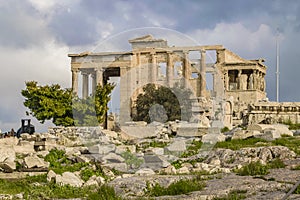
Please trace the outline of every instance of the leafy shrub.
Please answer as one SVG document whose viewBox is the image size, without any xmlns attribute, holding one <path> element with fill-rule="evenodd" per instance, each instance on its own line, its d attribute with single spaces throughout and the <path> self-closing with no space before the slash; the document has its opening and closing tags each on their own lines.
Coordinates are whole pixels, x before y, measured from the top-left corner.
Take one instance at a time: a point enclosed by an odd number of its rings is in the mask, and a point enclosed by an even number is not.
<svg viewBox="0 0 300 200">
<path fill-rule="evenodd" d="M 221 133 L 224 133 L 229 131 L 230 129 L 229 128 L 225 126 L 225 127 L 221 129 Z"/>
<path fill-rule="evenodd" d="M 172 165 L 176 168 L 174 169 L 178 169 L 182 167 L 182 162 L 179 160 L 177 160 L 171 163 L 171 165 Z"/>
<path fill-rule="evenodd" d="M 163 187 L 157 183 L 152 187 L 148 184 L 147 187 L 149 196 L 156 196 L 175 195 L 185 194 L 195 191 L 197 191 L 201 190 L 205 187 L 205 183 L 200 179 L 198 178 L 197 178 L 189 180 L 190 179 L 182 179 L 169 185 L 167 188 Z"/>
<path fill-rule="evenodd" d="M 252 162 L 247 165 L 244 166 L 240 169 L 236 170 L 237 174 L 243 176 L 250 176 L 261 175 L 265 175 L 269 173 L 268 171 L 268 167 L 266 165 L 262 165 L 259 161 L 255 162 Z"/>
</svg>

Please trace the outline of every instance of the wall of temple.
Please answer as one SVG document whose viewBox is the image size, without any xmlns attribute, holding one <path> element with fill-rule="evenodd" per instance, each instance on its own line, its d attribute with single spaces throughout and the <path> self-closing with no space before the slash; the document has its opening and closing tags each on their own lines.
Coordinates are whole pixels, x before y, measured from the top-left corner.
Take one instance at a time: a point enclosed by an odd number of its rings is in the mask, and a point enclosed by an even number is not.
<svg viewBox="0 0 300 200">
<path fill-rule="evenodd" d="M 203 105 L 203 99 L 213 99 L 219 101 L 224 101 L 225 117 L 224 117 L 227 124 L 233 123 L 233 118 L 240 120 L 243 112 L 248 109 L 248 105 L 266 99 L 266 94 L 265 90 L 266 86 L 265 80 L 266 68 L 262 59 L 256 60 L 247 60 L 242 58 L 220 45 L 193 46 L 177 47 L 169 47 L 166 40 L 153 38 L 150 34 L 145 36 L 129 40 L 132 46 L 132 51 L 126 52 L 105 52 L 95 53 L 87 52 L 79 54 L 68 54 L 71 59 L 72 83 L 73 92 L 79 94 L 78 79 L 81 74 L 82 77 L 81 96 L 85 98 L 94 90 L 97 84 L 103 85 L 112 76 L 120 76 L 120 96 L 121 100 L 120 117 L 120 123 L 124 123 L 130 119 L 130 113 L 136 98 L 142 91 L 142 87 L 148 83 L 153 83 L 171 88 L 177 82 L 181 82 L 187 87 L 191 88 L 194 94 L 191 100 L 194 105 L 198 105 L 199 108 L 194 108 L 195 114 L 203 113 L 207 109 L 207 105 Z M 212 84 L 212 90 L 208 90 L 206 81 L 206 77 L 208 73 L 213 77 Z M 207 59 L 207 52 L 213 52 L 214 58 Z M 190 56 L 196 52 L 198 56 L 195 59 Z M 91 81 L 92 86 L 88 86 Z M 228 106 L 225 102 L 230 102 Z M 214 60 L 212 64 L 210 60 Z M 211 115 L 210 111 L 207 112 Z"/>
</svg>

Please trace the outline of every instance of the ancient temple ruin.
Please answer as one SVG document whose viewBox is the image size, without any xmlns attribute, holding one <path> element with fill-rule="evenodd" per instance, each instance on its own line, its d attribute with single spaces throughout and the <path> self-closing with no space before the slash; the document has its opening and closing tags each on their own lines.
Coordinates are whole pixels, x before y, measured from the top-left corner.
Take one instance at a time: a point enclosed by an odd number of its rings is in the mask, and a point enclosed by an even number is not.
<svg viewBox="0 0 300 200">
<path fill-rule="evenodd" d="M 86 98 L 89 94 L 93 92 L 97 84 L 106 84 L 110 77 L 120 76 L 120 124 L 124 123 L 131 120 L 130 116 L 136 97 L 141 91 L 142 87 L 148 83 L 153 83 L 171 88 L 176 82 L 180 82 L 193 91 L 193 96 L 191 100 L 193 103 L 193 114 L 199 114 L 208 113 L 212 112 L 212 106 L 209 104 L 210 100 L 218 100 L 223 102 L 222 107 L 224 112 L 222 118 L 225 126 L 231 127 L 246 121 L 257 122 L 262 117 L 255 117 L 245 120 L 245 117 L 249 117 L 250 112 L 255 115 L 255 109 L 249 109 L 259 102 L 266 101 L 266 84 L 265 77 L 267 68 L 264 64 L 264 59 L 250 60 L 244 59 L 220 45 L 190 46 L 168 46 L 167 41 L 163 39 L 157 39 L 150 35 L 128 40 L 133 50 L 124 52 L 86 52 L 78 54 L 68 54 L 71 59 L 72 83 L 73 91 L 78 94 L 78 83 L 79 73 L 82 77 L 82 97 Z M 209 73 L 213 78 L 211 90 L 207 88 L 207 82 L 206 78 Z M 296 116 L 299 116 L 299 104 L 293 111 L 297 112 Z M 294 119 L 299 122 L 300 117 Z M 89 85 L 91 77 L 92 86 Z"/>
</svg>

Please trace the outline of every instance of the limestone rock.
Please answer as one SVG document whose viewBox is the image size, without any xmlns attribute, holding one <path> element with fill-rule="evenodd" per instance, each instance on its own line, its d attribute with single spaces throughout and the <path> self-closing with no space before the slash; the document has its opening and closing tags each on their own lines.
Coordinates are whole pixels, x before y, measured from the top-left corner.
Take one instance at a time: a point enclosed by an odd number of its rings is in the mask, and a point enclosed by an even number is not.
<svg viewBox="0 0 300 200">
<path fill-rule="evenodd" d="M 47 181 L 49 182 L 56 179 L 56 173 L 52 170 L 50 170 L 47 175 Z"/>
<path fill-rule="evenodd" d="M 34 143 L 36 142 L 32 141 L 21 141 L 23 140 L 19 141 L 18 145 L 14 146 L 14 149 L 16 153 L 21 154 L 26 154 L 35 153 L 34 147 Z"/>
<path fill-rule="evenodd" d="M 164 148 L 160 148 L 156 147 L 155 148 L 151 147 L 146 150 L 149 152 L 151 152 L 157 155 L 164 155 Z"/>
<path fill-rule="evenodd" d="M 234 132 L 232 138 L 230 139 L 244 139 L 252 137 L 256 135 L 260 135 L 260 132 L 256 130 L 238 130 Z"/>
<path fill-rule="evenodd" d="M 48 168 L 49 166 L 49 162 L 46 162 L 42 159 L 35 155 L 31 156 L 28 156 L 24 158 L 24 163 L 26 168 Z"/>
<path fill-rule="evenodd" d="M 9 146 L 15 146 L 17 145 L 19 141 L 18 138 L 14 137 L 7 137 L 9 138 L 4 138 L 0 139 L 0 146 L 8 145 Z"/>
<path fill-rule="evenodd" d="M 115 153 L 118 154 L 122 154 L 123 152 L 130 151 L 132 153 L 136 153 L 136 146 L 134 145 L 120 145 L 116 146 L 116 148 Z"/>
<path fill-rule="evenodd" d="M 12 145 L 6 145 L 4 144 L 0 146 L 0 168 L 1 168 L 6 172 L 11 172 L 16 169 L 15 158 L 16 160 L 16 154 Z M 10 141 L 12 141 L 11 139 Z"/>
<path fill-rule="evenodd" d="M 268 141 L 271 141 L 277 139 L 281 137 L 280 133 L 277 130 L 269 128 L 267 129 L 265 129 L 263 133 L 264 134 L 257 135 L 254 137 L 264 139 Z"/>
<path fill-rule="evenodd" d="M 165 174 L 176 174 L 176 169 L 173 165 L 169 165 L 169 166 L 160 170 L 160 173 Z"/>
<path fill-rule="evenodd" d="M 150 168 L 155 171 L 156 170 L 160 170 L 158 169 L 164 168 L 170 165 L 170 164 L 163 156 L 159 156 L 154 154 L 145 154 L 144 157 L 144 161 L 145 161 L 142 165 L 141 167 L 148 168 Z"/>
<path fill-rule="evenodd" d="M 97 176 L 93 175 L 93 176 L 89 178 L 89 180 L 84 183 L 85 188 L 86 187 L 89 186 L 93 186 L 91 185 L 95 186 L 99 186 L 99 184 L 97 180 Z"/>
<path fill-rule="evenodd" d="M 179 139 L 181 140 L 176 140 L 168 146 L 166 148 L 167 151 L 172 152 L 184 152 L 186 149 L 186 143 L 184 139 Z"/>
<path fill-rule="evenodd" d="M 128 167 L 126 163 L 108 163 L 103 165 L 104 167 L 108 167 L 108 168 L 117 170 L 121 172 L 126 172 L 128 171 Z"/>
<path fill-rule="evenodd" d="M 12 173 L 15 169 L 16 171 L 16 166 L 15 162 L 11 162 L 7 161 L 6 162 L 0 163 L 0 168 L 3 169 L 4 172 Z"/>
<path fill-rule="evenodd" d="M 116 148 L 117 147 L 113 144 L 105 145 L 96 144 L 98 145 L 96 145 L 89 147 L 88 148 L 89 152 L 93 154 L 98 154 L 105 155 L 111 152 L 114 152 Z"/>
<path fill-rule="evenodd" d="M 189 168 L 185 166 L 182 167 L 177 170 L 176 171 L 177 174 L 189 174 L 190 172 Z"/>
<path fill-rule="evenodd" d="M 125 159 L 119 155 L 118 155 L 114 153 L 110 153 L 108 154 L 104 156 L 103 156 L 101 160 L 105 163 L 121 163 L 125 161 Z"/>
<path fill-rule="evenodd" d="M 37 157 L 38 156 L 42 156 L 43 158 L 50 153 L 48 152 L 50 151 L 40 151 L 36 152 Z"/>
<path fill-rule="evenodd" d="M 77 176 L 74 173 L 70 172 L 65 172 L 61 175 L 57 175 L 56 178 L 56 183 L 58 184 L 65 185 L 69 185 L 75 187 L 81 187 L 83 185 L 84 181 L 82 180 Z"/>
<path fill-rule="evenodd" d="M 224 134 L 220 133 L 209 133 L 203 136 L 202 137 L 202 142 L 204 143 L 215 144 L 216 142 L 220 142 L 225 141 L 226 137 Z"/>
<path fill-rule="evenodd" d="M 155 173 L 152 169 L 148 168 L 143 168 L 139 170 L 134 174 L 143 175 L 154 175 Z"/>
<path fill-rule="evenodd" d="M 79 162 L 88 163 L 92 160 L 91 159 L 83 155 L 78 155 L 80 156 L 76 156 L 76 161 Z"/>
</svg>

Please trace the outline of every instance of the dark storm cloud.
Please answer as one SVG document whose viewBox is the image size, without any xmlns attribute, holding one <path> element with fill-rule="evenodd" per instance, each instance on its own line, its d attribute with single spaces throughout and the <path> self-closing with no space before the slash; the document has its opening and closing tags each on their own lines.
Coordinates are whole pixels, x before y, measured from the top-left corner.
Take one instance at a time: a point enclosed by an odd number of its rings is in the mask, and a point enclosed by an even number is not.
<svg viewBox="0 0 300 200">
<path fill-rule="evenodd" d="M 0 46 L 11 46 L 25 48 L 29 46 L 38 45 L 44 42 L 44 40 L 49 34 L 43 29 L 44 25 L 43 21 L 39 19 L 34 10 L 31 6 L 24 1 L 17 1 L 13 0 L 8 3 L 1 2 L 0 9 L 0 24 L 1 28 L 0 35 Z"/>
<path fill-rule="evenodd" d="M 157 27 L 168 28 L 190 36 L 200 44 L 222 44 L 242 57 L 248 59 L 265 58 L 268 67 L 267 76 L 267 91 L 270 99 L 275 101 L 275 78 L 276 60 L 275 35 L 278 27 L 280 35 L 280 95 L 282 101 L 300 101 L 300 92 L 298 88 L 300 81 L 298 77 L 300 73 L 299 61 L 300 55 L 298 48 L 300 44 L 300 2 L 296 0 L 209 0 L 127 0 L 119 0 L 113 1 L 103 0 L 0 0 L 0 58 L 3 67 L 0 76 L 1 81 L 0 90 L 4 94 L 0 100 L 0 128 L 10 128 L 13 121 L 19 126 L 19 121 L 25 109 L 19 96 L 26 80 L 37 80 L 43 84 L 56 83 L 63 84 L 65 88 L 70 86 L 70 67 L 68 53 L 78 53 L 92 49 L 100 42 L 121 32 L 136 28 L 151 27 Z M 122 39 L 118 46 L 126 46 L 129 38 Z M 146 33 L 147 29 L 138 29 L 136 37 Z M 107 45 L 108 50 L 112 50 L 111 46 Z M 126 45 L 120 45 L 123 41 Z M 7 88 L 7 83 L 11 84 Z"/>
</svg>

